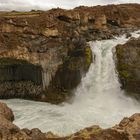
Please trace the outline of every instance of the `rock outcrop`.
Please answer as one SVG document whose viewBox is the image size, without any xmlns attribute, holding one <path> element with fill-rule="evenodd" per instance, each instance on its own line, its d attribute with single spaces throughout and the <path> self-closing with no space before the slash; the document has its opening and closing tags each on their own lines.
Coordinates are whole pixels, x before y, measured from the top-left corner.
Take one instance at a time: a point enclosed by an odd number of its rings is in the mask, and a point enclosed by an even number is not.
<svg viewBox="0 0 140 140">
<path fill-rule="evenodd" d="M 53 134 L 52 132 L 44 133 L 39 130 L 40 129 L 35 128 L 31 130 L 24 128 L 26 129 L 21 129 L 12 123 L 11 116 L 13 120 L 13 114 L 11 110 L 3 103 L 0 103 L 0 110 L 2 110 L 0 113 L 0 139 L 3 140 L 139 140 L 140 138 L 140 114 L 135 114 L 129 118 L 124 118 L 119 124 L 114 126 L 114 127 L 106 129 L 103 129 L 98 126 L 95 126 L 95 125 L 84 129 L 69 136 L 63 137 L 58 136 Z M 9 116 L 8 118 L 6 117 Z"/>
<path fill-rule="evenodd" d="M 14 120 L 14 115 L 11 109 L 5 104 L 0 102 L 0 115 L 5 117 L 7 120 L 12 121 Z"/>
<path fill-rule="evenodd" d="M 140 94 L 140 38 L 136 39 L 135 38 L 131 38 L 126 44 L 122 45 L 120 45 L 116 46 L 117 65 L 117 68 L 120 80 L 122 84 L 122 88 L 127 90 L 127 92 L 138 93 Z"/>
<path fill-rule="evenodd" d="M 69 140 L 139 140 L 140 138 L 140 114 L 134 114 L 129 118 L 125 118 L 117 125 L 111 128 L 107 129 L 102 129 L 98 126 L 93 126 L 80 131 L 70 136 Z"/>
<path fill-rule="evenodd" d="M 113 38 L 114 35 L 118 35 L 128 31 L 138 29 L 140 26 L 140 4 L 124 4 L 122 5 L 96 6 L 94 7 L 78 7 L 72 10 L 54 9 L 47 11 L 15 12 L 0 12 L 0 98 L 24 98 L 33 99 L 41 101 L 49 101 L 55 103 L 61 102 L 67 99 L 67 97 L 71 96 L 71 91 L 80 83 L 82 75 L 87 71 L 92 61 L 92 54 L 90 49 L 86 42 L 92 40 Z"/>
</svg>

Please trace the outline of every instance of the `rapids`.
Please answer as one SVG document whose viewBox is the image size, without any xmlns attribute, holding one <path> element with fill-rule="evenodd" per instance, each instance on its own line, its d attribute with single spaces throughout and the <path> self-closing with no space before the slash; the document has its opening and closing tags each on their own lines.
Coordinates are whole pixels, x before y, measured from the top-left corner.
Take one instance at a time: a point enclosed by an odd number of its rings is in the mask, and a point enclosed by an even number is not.
<svg viewBox="0 0 140 140">
<path fill-rule="evenodd" d="M 54 133 L 61 135 L 67 135 L 89 126 L 94 125 L 99 125 L 104 128 L 113 126 L 120 121 L 123 117 L 128 116 L 140 111 L 140 104 L 134 99 L 125 95 L 124 92 L 120 89 L 120 85 L 118 81 L 118 78 L 113 57 L 113 53 L 115 53 L 115 49 L 114 47 L 118 44 L 124 44 L 128 40 L 124 35 L 114 39 L 98 41 L 93 42 L 89 42 L 94 56 L 96 57 L 90 67 L 89 72 L 82 78 L 82 82 L 75 91 L 75 97 L 71 103 L 63 103 L 60 105 L 52 105 L 48 103 L 43 103 L 18 99 L 2 100 L 7 103 L 9 107 L 11 107 L 15 115 L 15 124 L 22 128 L 38 128 L 45 132 L 51 131 Z M 139 37 L 140 35 L 137 31 L 131 34 L 134 37 Z"/>
</svg>

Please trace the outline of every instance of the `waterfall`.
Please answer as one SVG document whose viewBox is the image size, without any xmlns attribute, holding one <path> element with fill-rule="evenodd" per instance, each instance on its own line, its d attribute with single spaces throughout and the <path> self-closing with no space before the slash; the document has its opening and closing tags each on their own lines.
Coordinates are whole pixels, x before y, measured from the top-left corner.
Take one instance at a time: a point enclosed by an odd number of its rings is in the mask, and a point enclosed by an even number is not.
<svg viewBox="0 0 140 140">
<path fill-rule="evenodd" d="M 128 39 L 124 36 L 118 37 L 114 39 L 98 41 L 93 42 L 89 42 L 95 59 L 91 65 L 89 71 L 86 76 L 82 78 L 82 82 L 75 91 L 75 97 L 71 103 L 63 103 L 60 105 L 52 105 L 48 103 L 44 103 L 31 101 L 21 100 L 17 99 L 7 100 L 4 101 L 13 109 L 15 116 L 15 123 L 22 128 L 24 127 L 28 128 L 32 128 L 36 127 L 40 128 L 43 132 L 51 131 L 60 135 L 65 135 L 70 134 L 86 127 L 93 125 L 99 125 L 104 128 L 110 127 L 118 123 L 124 117 L 129 116 L 135 113 L 140 112 L 140 105 L 137 101 L 130 97 L 124 95 L 124 91 L 121 90 L 120 87 L 113 57 L 113 53 L 116 49 L 114 47 L 118 44 L 122 44 L 126 43 Z M 132 33 L 132 36 L 137 37 L 139 36 L 138 32 L 134 32 L 136 33 Z"/>
<path fill-rule="evenodd" d="M 117 39 L 99 41 L 91 42 L 89 43 L 91 47 L 93 54 L 93 55 L 95 59 L 93 63 L 92 63 L 88 73 L 87 73 L 86 77 L 83 78 L 80 86 L 77 88 L 76 93 L 76 99 L 80 97 L 77 97 L 82 95 L 80 94 L 85 94 L 83 95 L 87 96 L 87 94 L 92 96 L 96 96 L 100 98 L 100 95 L 105 97 L 109 97 L 110 99 L 110 95 L 113 96 L 121 96 L 123 93 L 120 88 L 120 84 L 118 80 L 118 78 L 115 67 L 115 63 L 113 57 L 113 53 L 115 53 L 115 49 L 114 47 L 118 44 L 124 44 L 128 39 L 125 38 L 125 34 L 124 36 L 116 38 Z M 94 98 L 95 100 L 95 97 Z"/>
</svg>

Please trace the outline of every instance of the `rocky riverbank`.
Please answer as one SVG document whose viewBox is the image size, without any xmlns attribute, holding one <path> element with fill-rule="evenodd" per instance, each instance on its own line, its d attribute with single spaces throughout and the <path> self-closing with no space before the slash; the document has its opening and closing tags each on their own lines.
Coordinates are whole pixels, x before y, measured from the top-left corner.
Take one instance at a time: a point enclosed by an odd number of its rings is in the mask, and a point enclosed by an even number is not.
<svg viewBox="0 0 140 140">
<path fill-rule="evenodd" d="M 11 109 L 7 107 L 7 105 L 3 103 L 0 103 L 0 140 L 94 140 L 92 139 L 97 140 L 139 140 L 140 138 L 140 114 L 135 114 L 129 118 L 124 118 L 119 124 L 114 126 L 114 127 L 106 129 L 103 129 L 98 126 L 95 125 L 84 129 L 80 131 L 69 136 L 63 137 L 61 137 L 52 133 L 53 132 L 44 133 L 39 130 L 40 129 L 35 128 L 31 130 L 24 128 L 26 129 L 21 129 L 17 126 L 13 124 L 14 117 L 13 113 Z"/>
<path fill-rule="evenodd" d="M 59 103 L 68 99 L 71 95 L 73 89 L 75 89 L 80 82 L 83 74 L 87 72 L 92 61 L 94 61 L 90 48 L 86 42 L 93 40 L 99 40 L 113 38 L 114 35 L 118 35 L 139 29 L 140 25 L 140 4 L 124 4 L 122 5 L 96 6 L 94 7 L 78 7 L 72 10 L 54 9 L 47 11 L 15 12 L 17 11 L 9 12 L 0 12 L 0 82 L 0 98 L 23 98 L 49 102 L 54 103 Z"/>
</svg>

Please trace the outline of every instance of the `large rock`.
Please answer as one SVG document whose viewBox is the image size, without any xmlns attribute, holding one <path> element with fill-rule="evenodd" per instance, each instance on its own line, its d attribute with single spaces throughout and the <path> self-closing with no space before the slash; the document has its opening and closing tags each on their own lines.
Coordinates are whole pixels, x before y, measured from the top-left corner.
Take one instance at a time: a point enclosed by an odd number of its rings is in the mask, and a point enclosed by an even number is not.
<svg viewBox="0 0 140 140">
<path fill-rule="evenodd" d="M 19 132 L 19 129 L 16 125 L 12 124 L 13 123 L 8 120 L 2 115 L 0 115 L 0 139 L 7 140 L 9 139 L 7 138 L 11 138 L 13 134 L 17 134 L 15 133 Z"/>
<path fill-rule="evenodd" d="M 12 137 L 12 134 L 14 134 L 18 132 L 19 130 L 19 128 L 11 122 L 14 120 L 14 116 L 12 111 L 5 103 L 1 103 L 0 101 L 0 139 L 7 140 L 7 139 Z"/>
<path fill-rule="evenodd" d="M 127 91 L 135 93 L 139 93 L 140 95 L 140 38 L 136 39 L 130 39 L 126 44 L 122 45 L 120 45 L 116 46 L 117 65 L 117 68 L 119 76 L 122 86 L 122 88 L 126 89 Z"/>
<path fill-rule="evenodd" d="M 112 129 L 116 129 L 118 131 L 122 132 L 123 131 L 127 133 L 130 140 L 139 140 L 140 138 L 140 114 L 138 113 L 133 115 L 129 118 L 125 118 L 121 121 L 119 125 L 117 125 Z"/>
<path fill-rule="evenodd" d="M 14 116 L 12 111 L 5 103 L 1 103 L 0 101 L 0 140 L 13 140 L 17 139 L 20 140 L 18 139 L 31 140 L 46 140 L 46 135 L 48 134 L 43 133 L 38 129 L 34 129 L 30 130 L 26 129 L 20 130 L 17 126 L 12 123 L 13 119 L 14 121 Z"/>
<path fill-rule="evenodd" d="M 0 101 L 0 115 L 4 116 L 7 120 L 12 121 L 14 120 L 14 115 L 11 109 L 4 103 L 1 103 Z"/>
</svg>

